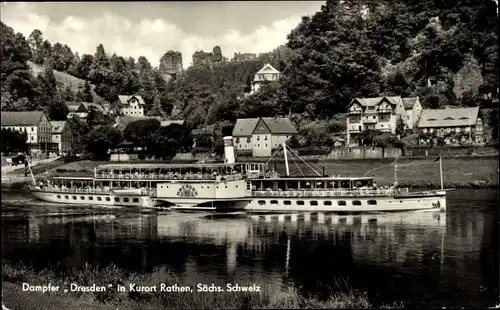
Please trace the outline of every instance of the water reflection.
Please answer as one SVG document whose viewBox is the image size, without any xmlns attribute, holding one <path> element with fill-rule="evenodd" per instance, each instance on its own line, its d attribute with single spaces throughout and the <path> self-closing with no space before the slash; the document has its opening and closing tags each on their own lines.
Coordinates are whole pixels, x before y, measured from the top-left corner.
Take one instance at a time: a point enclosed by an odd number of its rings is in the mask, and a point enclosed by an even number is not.
<svg viewBox="0 0 500 310">
<path fill-rule="evenodd" d="M 164 266 L 174 272 L 187 284 L 232 282 L 267 285 L 277 289 L 291 285 L 299 286 L 304 293 L 326 293 L 329 288 L 335 289 L 343 280 L 356 289 L 369 291 L 371 299 L 377 302 L 404 300 L 419 306 L 483 306 L 492 304 L 496 296 L 497 280 L 495 276 L 495 241 L 492 212 L 463 211 L 445 213 L 419 212 L 349 216 L 322 213 L 312 214 L 249 216 L 243 214 L 227 218 L 206 214 L 167 213 L 134 215 L 112 214 L 49 217 L 45 216 L 4 217 L 1 222 L 4 228 L 3 257 L 13 261 L 31 262 L 38 267 L 50 265 L 65 269 L 77 268 L 87 262 L 103 265 L 114 263 L 120 267 L 139 272 L 151 272 L 155 267 Z"/>
</svg>

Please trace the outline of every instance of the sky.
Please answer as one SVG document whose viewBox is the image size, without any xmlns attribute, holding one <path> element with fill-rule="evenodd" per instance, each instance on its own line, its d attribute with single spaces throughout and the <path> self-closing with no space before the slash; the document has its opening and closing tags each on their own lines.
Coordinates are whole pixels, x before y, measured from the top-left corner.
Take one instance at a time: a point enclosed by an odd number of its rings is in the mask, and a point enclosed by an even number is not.
<svg viewBox="0 0 500 310">
<path fill-rule="evenodd" d="M 320 10 L 325 1 L 221 1 L 187 2 L 51 2 L 4 2 L 0 10 L 0 20 L 18 32 L 21 32 L 27 38 L 34 29 L 42 31 L 44 38 L 53 44 L 57 42 L 68 45 L 74 52 L 95 54 L 97 44 L 103 43 L 107 53 L 115 53 L 120 56 L 137 58 L 144 55 L 153 66 L 157 66 L 162 55 L 169 50 L 181 51 L 184 69 L 191 64 L 193 52 L 200 50 L 210 53 L 215 45 L 221 46 L 223 56 L 231 59 L 236 51 L 252 53 L 268 52 L 286 42 L 286 37 L 298 24 L 303 16 L 311 15 Z"/>
</svg>

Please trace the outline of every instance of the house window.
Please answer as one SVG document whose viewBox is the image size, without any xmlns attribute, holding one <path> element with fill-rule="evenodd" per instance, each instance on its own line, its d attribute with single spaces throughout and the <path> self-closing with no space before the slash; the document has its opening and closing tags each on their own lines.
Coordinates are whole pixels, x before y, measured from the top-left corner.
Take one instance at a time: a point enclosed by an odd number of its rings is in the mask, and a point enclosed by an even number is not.
<svg viewBox="0 0 500 310">
<path fill-rule="evenodd" d="M 236 143 L 239 143 L 239 138 L 236 138 Z"/>
<path fill-rule="evenodd" d="M 304 201 L 299 200 L 299 201 L 296 202 L 298 206 L 299 205 L 304 205 Z"/>
<path fill-rule="evenodd" d="M 331 206 L 332 204 L 332 202 L 330 201 L 325 201 L 322 203 L 326 206 Z"/>
<path fill-rule="evenodd" d="M 34 131 L 34 127 L 31 127 L 31 131 L 33 132 Z"/>
<path fill-rule="evenodd" d="M 361 205 L 361 201 L 357 200 L 355 200 L 351 203 L 355 206 L 360 206 Z"/>
<path fill-rule="evenodd" d="M 120 201 L 119 197 L 115 197 L 114 200 L 115 202 L 119 202 Z"/>
<path fill-rule="evenodd" d="M 377 201 L 375 200 L 368 200 L 368 205 L 377 205 Z"/>
<path fill-rule="evenodd" d="M 137 198 L 133 198 L 133 202 L 136 203 L 140 202 L 139 201 L 139 199 Z"/>
<path fill-rule="evenodd" d="M 346 201 L 338 201 L 338 205 L 341 206 L 346 206 Z"/>
<path fill-rule="evenodd" d="M 97 197 L 97 200 L 100 201 L 103 199 L 101 197 Z"/>
<path fill-rule="evenodd" d="M 260 136 L 257 136 L 257 141 L 260 141 Z"/>
<path fill-rule="evenodd" d="M 65 195 L 64 197 L 65 199 L 69 199 L 69 196 Z"/>
<path fill-rule="evenodd" d="M 291 201 L 289 200 L 285 200 L 284 203 L 284 205 L 291 205 Z"/>
<path fill-rule="evenodd" d="M 81 201 L 82 200 L 85 200 L 85 197 L 84 196 L 80 196 Z"/>
<path fill-rule="evenodd" d="M 317 206 L 318 204 L 318 202 L 316 201 L 310 201 L 310 205 L 313 206 Z"/>
<path fill-rule="evenodd" d="M 270 203 L 273 204 L 278 204 L 278 201 L 276 200 L 271 200 Z"/>
<path fill-rule="evenodd" d="M 260 205 L 265 205 L 266 203 L 266 201 L 264 200 L 259 200 L 258 203 Z"/>
<path fill-rule="evenodd" d="M 106 197 L 106 201 L 110 201 L 110 197 Z"/>
<path fill-rule="evenodd" d="M 127 197 L 123 199 L 123 201 L 128 203 L 129 201 L 129 197 L 128 199 Z"/>
<path fill-rule="evenodd" d="M 269 140 L 268 139 L 266 135 L 265 137 L 265 141 Z"/>
</svg>

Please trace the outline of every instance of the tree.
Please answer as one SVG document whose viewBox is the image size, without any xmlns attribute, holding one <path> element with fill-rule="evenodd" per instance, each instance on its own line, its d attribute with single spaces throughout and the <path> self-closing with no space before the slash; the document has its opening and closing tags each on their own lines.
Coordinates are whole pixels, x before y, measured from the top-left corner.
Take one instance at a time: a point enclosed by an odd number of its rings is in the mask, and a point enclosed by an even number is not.
<svg viewBox="0 0 500 310">
<path fill-rule="evenodd" d="M 244 90 L 245 93 L 249 93 L 251 90 L 252 83 L 251 78 L 250 76 L 247 76 L 246 82 Z"/>
<path fill-rule="evenodd" d="M 493 142 L 494 141 L 498 141 L 499 133 L 499 127 L 498 120 L 499 122 L 498 115 L 498 109 L 492 109 L 489 115 L 489 124 L 492 128 L 492 133 L 491 133 Z"/>
<path fill-rule="evenodd" d="M 67 84 L 65 88 L 61 95 L 61 98 L 65 101 L 69 102 L 73 102 L 75 99 L 75 95 L 73 92 L 72 88 L 70 84 Z M 80 94 L 81 96 L 81 93 Z"/>
<path fill-rule="evenodd" d="M 95 106 L 89 106 L 89 111 L 86 118 L 87 123 L 91 126 L 105 125 L 109 125 L 112 121 L 109 116 L 105 115 L 102 111 L 98 110 Z"/>
<path fill-rule="evenodd" d="M 75 95 L 75 101 L 78 102 L 86 102 L 85 97 L 82 92 L 78 89 Z"/>
<path fill-rule="evenodd" d="M 108 157 L 108 152 L 110 148 L 113 148 L 123 141 L 120 131 L 116 129 L 111 126 L 98 126 L 87 134 L 84 139 L 85 150 L 91 154 L 95 160 L 106 160 Z"/>
<path fill-rule="evenodd" d="M 1 151 L 6 153 L 17 152 L 26 152 L 28 149 L 27 140 L 27 136 L 26 132 L 12 131 L 14 130 L 2 128 L 1 131 L 2 136 L 1 143 Z"/>
<path fill-rule="evenodd" d="M 146 146 L 147 150 L 159 158 L 170 158 L 174 156 L 180 150 L 180 146 L 178 140 L 170 133 L 170 129 L 166 127 L 161 127 L 156 131 L 149 134 L 147 140 Z"/>
<path fill-rule="evenodd" d="M 159 121 L 155 119 L 148 119 L 144 120 L 140 120 L 129 123 L 125 129 L 123 134 L 125 141 L 132 142 L 140 146 L 146 146 L 147 138 L 150 133 L 158 131 L 160 129 L 161 125 Z"/>
<path fill-rule="evenodd" d="M 396 123 L 396 127 L 395 130 L 396 134 L 400 136 L 400 137 L 404 136 L 405 132 L 405 125 L 401 116 L 397 119 Z"/>
<path fill-rule="evenodd" d="M 88 80 L 85 80 L 83 89 L 82 93 L 82 97 L 83 101 L 88 102 L 93 102 L 94 99 L 92 93 L 92 89 L 90 84 Z"/>
<path fill-rule="evenodd" d="M 51 103 L 48 107 L 48 114 L 50 119 L 56 121 L 60 121 L 67 120 L 67 116 L 69 112 L 69 109 L 66 104 L 58 100 Z"/>
<path fill-rule="evenodd" d="M 43 41 L 44 43 L 43 35 L 41 31 L 37 29 L 35 29 L 30 35 L 28 39 L 29 44 L 33 54 L 32 58 L 33 62 L 39 65 L 42 65 L 44 61 L 44 54 L 43 56 L 42 51 Z"/>
<path fill-rule="evenodd" d="M 96 49 L 96 52 L 93 59 L 92 65 L 90 66 L 90 70 L 88 78 L 92 81 L 92 83 L 97 85 L 103 83 L 108 80 L 110 72 L 109 67 L 109 60 L 107 56 L 103 45 L 99 44 Z"/>
</svg>

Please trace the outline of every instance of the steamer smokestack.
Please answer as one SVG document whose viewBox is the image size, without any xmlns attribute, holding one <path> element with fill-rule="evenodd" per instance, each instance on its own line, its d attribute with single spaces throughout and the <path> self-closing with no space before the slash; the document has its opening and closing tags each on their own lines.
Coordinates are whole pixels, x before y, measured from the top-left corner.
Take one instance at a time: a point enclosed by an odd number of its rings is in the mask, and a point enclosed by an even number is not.
<svg viewBox="0 0 500 310">
<path fill-rule="evenodd" d="M 223 136 L 224 144 L 225 162 L 229 164 L 231 164 L 235 163 L 235 156 L 233 142 L 233 137 L 231 136 L 225 136 L 224 138 Z"/>
</svg>

